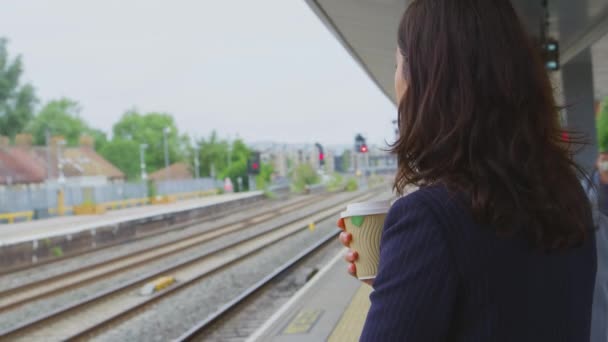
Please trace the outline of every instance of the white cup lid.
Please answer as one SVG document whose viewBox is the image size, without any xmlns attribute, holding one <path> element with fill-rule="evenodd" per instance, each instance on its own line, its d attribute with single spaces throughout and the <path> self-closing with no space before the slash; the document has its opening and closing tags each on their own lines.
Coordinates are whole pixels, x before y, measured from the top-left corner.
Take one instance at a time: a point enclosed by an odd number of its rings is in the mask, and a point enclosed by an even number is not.
<svg viewBox="0 0 608 342">
<path fill-rule="evenodd" d="M 373 202 L 354 203 L 347 205 L 346 211 L 342 212 L 341 215 L 342 218 L 347 217 L 365 215 L 384 214 L 388 212 L 391 206 L 389 201 L 377 201 Z"/>
</svg>

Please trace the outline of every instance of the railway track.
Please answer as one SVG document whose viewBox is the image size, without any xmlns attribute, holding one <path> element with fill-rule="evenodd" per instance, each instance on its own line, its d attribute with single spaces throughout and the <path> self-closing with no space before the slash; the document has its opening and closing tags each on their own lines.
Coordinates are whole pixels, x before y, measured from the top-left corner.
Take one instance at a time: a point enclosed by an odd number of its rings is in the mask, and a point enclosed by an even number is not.
<svg viewBox="0 0 608 342">
<path fill-rule="evenodd" d="M 50 297 L 91 283 L 104 278 L 139 267 L 155 260 L 177 254 L 201 244 L 209 242 L 229 233 L 243 229 L 251 225 L 259 224 L 270 220 L 276 216 L 288 213 L 305 207 L 319 200 L 319 196 L 314 196 L 280 207 L 262 211 L 255 216 L 243 221 L 231 222 L 183 237 L 100 262 L 43 279 L 5 290 L 0 291 L 0 313 L 28 304 L 34 301 Z"/>
<path fill-rule="evenodd" d="M 145 274 L 129 282 L 115 287 L 78 302 L 69 305 L 0 333 L 0 338 L 29 341 L 34 340 L 76 340 L 88 338 L 129 317 L 145 309 L 150 305 L 195 284 L 201 279 L 221 271 L 248 256 L 256 253 L 269 246 L 277 243 L 297 232 L 307 228 L 311 221 L 317 222 L 334 216 L 344 207 L 344 203 L 371 198 L 373 193 L 347 198 L 342 202 L 313 215 L 305 215 L 289 222 L 277 225 L 243 238 L 232 241 L 194 257 L 179 262 L 159 270 Z M 179 280 L 176 284 L 149 297 L 145 297 L 135 294 L 136 290 L 152 279 L 169 274 Z"/>
<path fill-rule="evenodd" d="M 312 255 L 320 250 L 336 239 L 340 231 L 337 230 L 327 235 L 318 242 L 291 259 L 271 273 L 244 291 L 237 297 L 217 310 L 215 313 L 197 323 L 190 329 L 174 340 L 174 342 L 183 342 L 202 341 L 204 337 L 209 335 L 214 325 L 223 320 L 235 312 L 251 298 L 264 292 L 269 285 L 278 278 L 287 273 L 296 266 L 302 263 Z"/>
<path fill-rule="evenodd" d="M 215 221 L 223 217 L 237 213 L 258 208 L 259 208 L 262 203 L 258 202 L 254 202 L 235 208 L 225 209 L 204 217 L 191 220 L 187 222 L 178 223 L 165 228 L 159 229 L 144 235 L 137 236 L 129 240 L 106 244 L 102 246 L 99 246 L 92 250 L 78 252 L 69 254 L 65 256 L 55 258 L 36 262 L 36 263 L 21 266 L 4 268 L 0 269 L 0 276 L 4 276 L 15 273 L 29 270 L 43 266 L 57 263 L 80 256 L 107 249 L 123 244 L 150 238 L 170 232 L 183 229 L 194 226 Z"/>
</svg>

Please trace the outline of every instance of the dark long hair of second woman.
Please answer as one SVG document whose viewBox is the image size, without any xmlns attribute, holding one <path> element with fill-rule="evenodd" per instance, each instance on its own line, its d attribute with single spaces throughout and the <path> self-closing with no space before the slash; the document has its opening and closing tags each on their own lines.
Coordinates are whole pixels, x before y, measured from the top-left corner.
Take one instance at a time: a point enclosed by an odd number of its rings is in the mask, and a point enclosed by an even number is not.
<svg viewBox="0 0 608 342">
<path fill-rule="evenodd" d="M 509 0 L 416 0 L 404 15 L 398 33 L 398 44 L 405 61 L 404 76 L 408 83 L 407 91 L 399 103 L 399 123 L 400 135 L 392 150 L 399 158 L 399 167 L 394 188 L 401 194 L 407 184 L 442 184 L 467 194 L 474 218 L 481 224 L 493 227 L 500 236 L 524 235 L 538 248 L 547 251 L 563 250 L 581 245 L 588 236 L 592 223 L 591 208 L 577 178 L 580 169 L 572 160 L 572 148 L 563 144 L 559 119 L 559 109 L 554 100 L 551 82 L 541 60 L 540 50 L 526 32 Z"/>
</svg>

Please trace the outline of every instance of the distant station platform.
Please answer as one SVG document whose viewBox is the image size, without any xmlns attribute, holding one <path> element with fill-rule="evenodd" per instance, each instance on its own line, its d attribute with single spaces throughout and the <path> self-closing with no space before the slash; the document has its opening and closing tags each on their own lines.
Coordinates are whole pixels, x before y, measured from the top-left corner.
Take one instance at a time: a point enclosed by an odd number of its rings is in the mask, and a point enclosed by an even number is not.
<svg viewBox="0 0 608 342">
<path fill-rule="evenodd" d="M 156 205 L 150 205 L 110 211 L 100 215 L 80 216 L 65 216 L 0 226 L 0 273 L 5 273 L 46 262 L 51 262 L 65 257 L 72 256 L 150 236 L 190 226 L 213 217 L 220 217 L 224 211 L 248 205 L 266 198 L 261 190 L 243 193 L 216 195 Z"/>
<path fill-rule="evenodd" d="M 342 258 L 346 252 L 342 251 L 308 283 L 301 289 L 262 326 L 246 341 L 299 342 L 321 341 L 338 342 L 358 341 L 370 306 L 369 296 L 373 288 L 346 274 L 346 265 Z"/>
<path fill-rule="evenodd" d="M 261 191 L 252 192 L 217 195 L 187 200 L 161 205 L 150 205 L 109 211 L 101 215 L 69 216 L 63 216 L 40 220 L 23 222 L 0 226 L 0 246 L 73 234 L 99 227 L 105 227 L 131 221 L 139 221 L 152 217 L 166 216 L 173 214 L 216 205 L 224 203 L 237 201 L 262 195 Z"/>
</svg>

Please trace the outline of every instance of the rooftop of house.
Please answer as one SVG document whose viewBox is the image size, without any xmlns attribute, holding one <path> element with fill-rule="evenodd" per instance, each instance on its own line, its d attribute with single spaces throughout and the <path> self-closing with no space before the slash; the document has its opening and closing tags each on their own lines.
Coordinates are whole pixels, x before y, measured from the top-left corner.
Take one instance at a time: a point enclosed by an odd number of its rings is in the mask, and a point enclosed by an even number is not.
<svg viewBox="0 0 608 342">
<path fill-rule="evenodd" d="M 162 181 L 168 179 L 176 180 L 187 179 L 193 179 L 193 174 L 190 165 L 182 162 L 178 162 L 171 165 L 167 168 L 163 168 L 149 175 L 149 179 L 156 181 Z"/>
<path fill-rule="evenodd" d="M 31 135 L 21 134 L 15 138 L 15 144 L 10 144 L 8 138 L 0 136 L 0 184 L 22 184 L 43 182 L 47 179 L 56 179 L 60 175 L 60 164 L 65 178 L 80 177 L 103 176 L 111 180 L 125 179 L 125 174 L 93 150 L 92 139 L 84 136 L 79 147 L 66 147 L 60 142 L 62 138 L 53 138 L 50 146 L 33 146 Z"/>
</svg>

